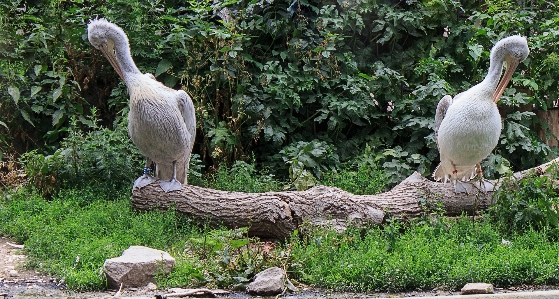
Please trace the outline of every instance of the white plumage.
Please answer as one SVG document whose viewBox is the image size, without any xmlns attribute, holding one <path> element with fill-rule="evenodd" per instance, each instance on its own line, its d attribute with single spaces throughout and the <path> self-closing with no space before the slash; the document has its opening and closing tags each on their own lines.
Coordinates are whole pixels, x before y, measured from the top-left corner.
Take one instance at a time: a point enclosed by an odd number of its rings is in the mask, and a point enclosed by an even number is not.
<svg viewBox="0 0 559 299">
<path fill-rule="evenodd" d="M 477 173 L 481 174 L 481 161 L 486 158 L 497 145 L 502 128 L 500 115 L 496 104 L 500 98 L 519 63 L 527 58 L 529 50 L 526 38 L 519 36 L 512 36 L 503 39 L 496 43 L 490 53 L 490 67 L 487 75 L 483 81 L 464 92 L 460 93 L 453 100 L 448 94 L 438 103 L 435 119 L 435 133 L 440 154 L 440 162 L 433 175 L 435 180 L 440 181 L 459 180 L 466 181 L 474 177 Z M 505 60 L 508 64 L 503 78 L 499 81 Z"/>
<path fill-rule="evenodd" d="M 101 51 L 126 84 L 130 97 L 130 107 L 128 119 L 128 132 L 133 142 L 147 159 L 144 175 L 137 179 L 133 188 L 140 188 L 156 180 L 149 175 L 148 167 L 152 160 L 156 165 L 155 177 L 161 179 L 160 184 L 164 191 L 180 190 L 182 183 L 187 183 L 187 175 L 190 157 L 195 137 L 195 118 L 194 107 L 191 99 L 186 92 L 169 88 L 154 79 L 153 75 L 140 73 L 132 59 L 127 36 L 121 28 L 103 19 L 90 21 L 88 28 L 88 37 L 91 44 Z"/>
</svg>

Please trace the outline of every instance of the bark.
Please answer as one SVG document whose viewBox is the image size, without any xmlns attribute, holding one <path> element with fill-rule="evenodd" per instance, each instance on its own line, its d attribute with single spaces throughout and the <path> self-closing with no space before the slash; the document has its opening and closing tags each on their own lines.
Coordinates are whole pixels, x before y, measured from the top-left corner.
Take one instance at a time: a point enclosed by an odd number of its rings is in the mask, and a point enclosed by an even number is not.
<svg viewBox="0 0 559 299">
<path fill-rule="evenodd" d="M 313 226 L 328 226 L 343 230 L 350 223 L 354 225 L 382 224 L 387 216 L 400 217 L 417 217 L 427 208 L 439 205 L 449 216 L 458 215 L 465 212 L 471 214 L 479 210 L 487 209 L 491 204 L 494 191 L 483 192 L 473 187 L 468 193 L 455 193 L 453 184 L 430 181 L 416 172 L 389 191 L 374 195 L 355 195 L 334 187 L 318 186 L 305 191 L 268 192 L 264 193 L 247 193 L 223 191 L 188 185 L 184 185 L 180 191 L 166 193 L 155 183 L 133 191 L 131 199 L 134 207 L 141 210 L 161 209 L 165 210 L 173 207 L 179 212 L 191 217 L 210 222 L 215 225 L 221 224 L 230 228 L 249 227 L 249 235 L 279 239 L 287 238 L 304 223 Z M 531 170 L 537 175 L 543 175 L 553 162 L 559 161 L 555 160 L 528 170 L 513 174 L 518 179 L 523 179 Z M 502 185 L 500 181 L 491 181 L 497 191 Z"/>
</svg>

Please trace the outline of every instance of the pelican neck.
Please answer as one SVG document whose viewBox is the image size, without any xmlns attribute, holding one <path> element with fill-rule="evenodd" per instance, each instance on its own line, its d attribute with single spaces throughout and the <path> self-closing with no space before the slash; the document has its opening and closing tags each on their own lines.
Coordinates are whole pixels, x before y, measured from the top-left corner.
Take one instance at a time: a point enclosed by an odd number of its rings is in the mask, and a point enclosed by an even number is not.
<svg viewBox="0 0 559 299">
<path fill-rule="evenodd" d="M 121 70 L 124 77 L 125 81 L 129 78 L 131 74 L 141 74 L 140 70 L 136 66 L 132 58 L 129 44 L 126 35 L 122 36 L 119 34 L 117 32 L 113 38 L 115 45 L 115 52 L 116 60 Z"/>
<path fill-rule="evenodd" d="M 505 55 L 503 51 L 497 50 L 492 50 L 490 56 L 490 64 L 488 72 L 486 76 L 482 82 L 489 87 L 493 91 L 496 89 L 501 77 L 504 61 Z"/>
</svg>

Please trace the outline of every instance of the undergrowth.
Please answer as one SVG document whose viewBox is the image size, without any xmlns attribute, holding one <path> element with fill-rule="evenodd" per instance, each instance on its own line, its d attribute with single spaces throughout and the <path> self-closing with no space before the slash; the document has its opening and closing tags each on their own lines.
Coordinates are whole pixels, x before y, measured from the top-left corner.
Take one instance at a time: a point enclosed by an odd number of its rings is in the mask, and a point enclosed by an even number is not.
<svg viewBox="0 0 559 299">
<path fill-rule="evenodd" d="M 473 222 L 467 217 L 462 217 L 456 220 L 439 220 L 436 225 L 426 222 L 418 222 L 408 226 L 401 232 L 401 224 L 393 224 L 386 229 L 373 228 L 364 232 L 359 229 L 352 229 L 341 235 L 333 231 L 316 231 L 301 240 L 295 240 L 292 252 L 293 263 L 290 268 L 290 275 L 299 281 L 312 285 L 343 291 L 371 292 L 376 291 L 429 290 L 435 288 L 455 290 L 470 282 L 491 282 L 497 287 L 526 284 L 559 284 L 559 262 L 557 258 L 559 244 L 547 239 L 545 231 L 528 230 L 525 234 L 512 236 L 506 243 L 490 221 Z"/>
<path fill-rule="evenodd" d="M 165 212 L 137 212 L 132 209 L 128 190 L 118 193 L 104 192 L 98 187 L 60 190 L 53 195 L 51 200 L 45 200 L 40 193 L 31 188 L 21 188 L 14 192 L 6 192 L 0 202 L 0 235 L 8 236 L 25 245 L 28 258 L 28 267 L 51 274 L 64 281 L 73 290 L 102 290 L 106 288 L 106 282 L 100 271 L 105 260 L 119 255 L 131 245 L 141 245 L 168 251 L 178 261 L 171 275 L 157 277 L 159 287 L 214 287 L 243 289 L 255 274 L 270 266 L 278 266 L 287 270 L 290 278 L 297 282 L 342 291 L 396 291 L 439 288 L 454 290 L 468 282 L 482 281 L 491 282 L 497 287 L 525 284 L 559 284 L 559 244 L 549 237 L 549 226 L 531 228 L 509 235 L 500 232 L 499 224 L 486 217 L 473 223 L 470 217 L 448 219 L 439 215 L 426 216 L 408 223 L 392 220 L 385 227 L 351 228 L 342 234 L 330 229 L 309 230 L 305 235 L 296 234 L 284 243 L 264 243 L 248 236 L 246 228 L 232 230 L 211 228 L 203 223 L 194 222 L 172 210 Z"/>
<path fill-rule="evenodd" d="M 342 234 L 329 229 L 310 229 L 282 243 L 264 243 L 248 236 L 246 228 L 232 230 L 211 228 L 206 224 L 193 221 L 172 210 L 165 212 L 139 212 L 132 209 L 130 201 L 130 186 L 124 183 L 116 184 L 113 179 L 124 177 L 131 181 L 142 164 L 140 159 L 133 163 L 125 160 L 130 145 L 109 141 L 126 136 L 103 129 L 81 134 L 73 133 L 62 143 L 71 148 L 71 141 L 81 145 L 73 152 L 62 146 L 58 151 L 80 155 L 84 158 L 66 159 L 69 163 L 49 163 L 55 161 L 34 152 L 28 154 L 23 161 L 30 184 L 0 194 L 0 235 L 8 236 L 25 245 L 29 267 L 54 275 L 75 290 L 104 290 L 107 284 L 101 270 L 106 259 L 118 256 L 131 245 L 142 245 L 168 251 L 178 262 L 170 276 L 157 276 L 157 284 L 161 287 L 195 287 L 200 286 L 243 289 L 254 275 L 269 266 L 278 266 L 287 270 L 289 277 L 304 284 L 344 291 L 396 291 L 439 288 L 456 289 L 467 282 L 486 281 L 500 287 L 523 284 L 559 284 L 559 268 L 557 234 L 557 195 L 554 185 L 556 173 L 553 167 L 546 177 L 531 176 L 522 181 L 506 180 L 495 199 L 495 206 L 480 220 L 473 222 L 466 216 L 455 219 L 446 219 L 440 209 L 411 222 L 390 219 L 384 227 L 351 228 Z M 213 174 L 201 174 L 201 162 L 194 155 L 190 175 L 197 184 L 214 189 L 248 192 L 279 191 L 293 183 L 276 180 L 269 171 L 258 169 L 254 163 L 237 162 L 230 168 L 222 166 Z M 357 194 L 372 194 L 385 189 L 386 178 L 370 159 L 362 159 L 335 170 L 323 172 L 320 183 L 338 187 Z M 48 174 L 54 176 L 55 182 L 46 193 L 43 185 L 37 183 Z M 116 153 L 112 155 L 102 154 L 104 150 Z M 71 175 L 83 179 L 79 183 Z M 39 164 L 28 165 L 30 160 Z M 99 145 L 108 140 L 104 148 Z"/>
</svg>

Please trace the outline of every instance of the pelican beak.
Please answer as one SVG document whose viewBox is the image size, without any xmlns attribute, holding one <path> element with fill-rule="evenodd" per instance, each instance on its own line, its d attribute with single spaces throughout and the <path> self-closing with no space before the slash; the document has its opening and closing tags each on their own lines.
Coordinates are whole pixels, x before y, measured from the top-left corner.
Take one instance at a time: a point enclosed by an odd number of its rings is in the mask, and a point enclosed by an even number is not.
<svg viewBox="0 0 559 299">
<path fill-rule="evenodd" d="M 497 87 L 493 96 L 493 102 L 496 103 L 498 102 L 500 98 L 507 86 L 515 70 L 518 66 L 520 62 L 519 60 L 514 58 L 508 55 L 504 58 L 507 63 L 506 70 L 504 75 L 501 79 Z"/>
<path fill-rule="evenodd" d="M 124 77 L 120 67 L 117 61 L 117 60 L 114 49 L 114 42 L 110 40 L 108 40 L 106 44 L 103 45 L 100 49 L 101 51 L 113 67 L 120 77 L 124 80 Z"/>
</svg>

